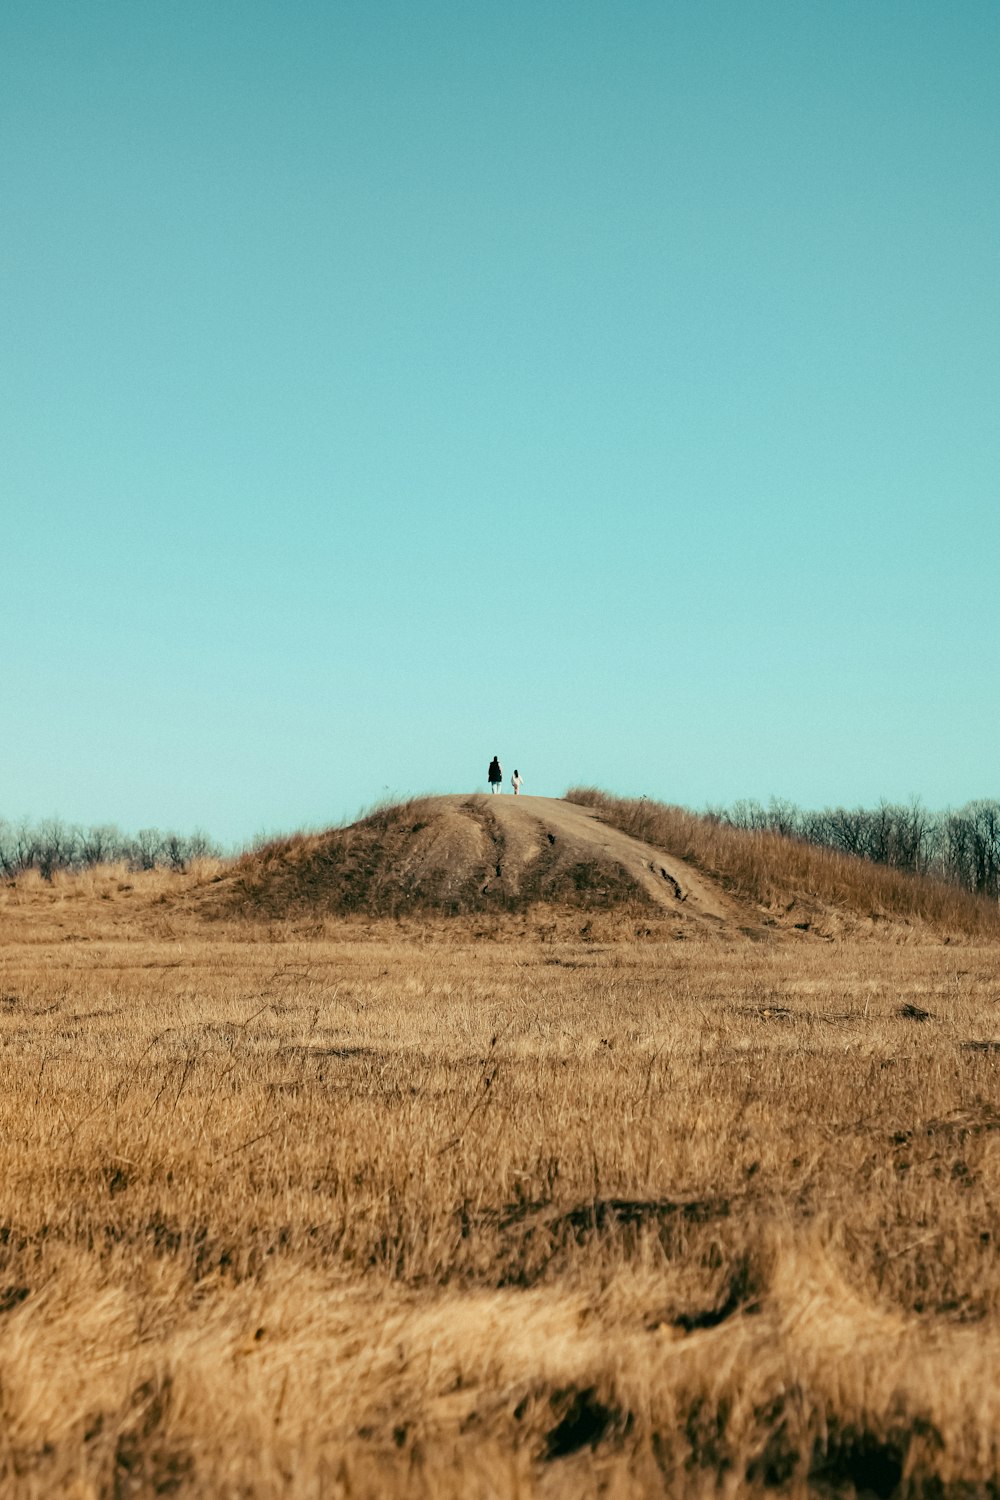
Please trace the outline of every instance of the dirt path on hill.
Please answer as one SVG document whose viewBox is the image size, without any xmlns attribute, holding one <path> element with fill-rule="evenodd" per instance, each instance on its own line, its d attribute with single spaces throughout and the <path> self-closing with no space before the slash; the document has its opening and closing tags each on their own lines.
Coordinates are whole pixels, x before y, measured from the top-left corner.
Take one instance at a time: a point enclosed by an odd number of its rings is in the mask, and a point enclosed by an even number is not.
<svg viewBox="0 0 1000 1500">
<path fill-rule="evenodd" d="M 674 914 L 710 924 L 723 923 L 743 927 L 754 918 L 714 883 L 685 862 L 602 822 L 591 809 L 561 799 L 527 796 L 477 794 L 438 799 L 443 802 L 480 808 L 495 817 L 506 842 L 508 859 L 523 869 L 546 844 L 560 842 L 567 853 L 583 862 L 598 855 L 616 861 L 635 879 L 657 904 Z"/>
</svg>

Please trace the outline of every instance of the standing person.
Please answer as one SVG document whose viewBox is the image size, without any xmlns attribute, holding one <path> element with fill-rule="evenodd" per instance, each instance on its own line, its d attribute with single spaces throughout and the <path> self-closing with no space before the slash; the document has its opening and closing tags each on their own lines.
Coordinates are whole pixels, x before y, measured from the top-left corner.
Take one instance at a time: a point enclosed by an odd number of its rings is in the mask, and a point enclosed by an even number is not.
<svg viewBox="0 0 1000 1500">
<path fill-rule="evenodd" d="M 488 780 L 490 785 L 491 793 L 496 794 L 502 791 L 503 772 L 498 757 L 495 755 L 488 768 Z"/>
<path fill-rule="evenodd" d="M 522 779 L 520 776 L 519 772 L 515 767 L 511 780 L 512 781 L 513 793 L 516 797 L 518 795 L 522 784 Z"/>
</svg>

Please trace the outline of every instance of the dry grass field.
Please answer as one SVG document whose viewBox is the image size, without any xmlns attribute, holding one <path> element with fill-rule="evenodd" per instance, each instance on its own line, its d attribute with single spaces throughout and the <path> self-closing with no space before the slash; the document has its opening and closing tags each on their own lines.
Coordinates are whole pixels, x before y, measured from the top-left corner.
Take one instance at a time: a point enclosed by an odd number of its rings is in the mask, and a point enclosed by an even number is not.
<svg viewBox="0 0 1000 1500">
<path fill-rule="evenodd" d="M 99 871 L 47 885 L 29 875 L 0 892 L 3 1190 L 0 1217 L 0 1493 L 11 1496 L 520 1497 L 908 1494 L 965 1497 L 1000 1493 L 1000 947 L 983 937 L 887 920 L 849 935 L 688 924 L 644 902 L 380 917 L 299 914 L 291 921 L 206 920 L 198 902 L 216 870 L 180 875 Z"/>
</svg>

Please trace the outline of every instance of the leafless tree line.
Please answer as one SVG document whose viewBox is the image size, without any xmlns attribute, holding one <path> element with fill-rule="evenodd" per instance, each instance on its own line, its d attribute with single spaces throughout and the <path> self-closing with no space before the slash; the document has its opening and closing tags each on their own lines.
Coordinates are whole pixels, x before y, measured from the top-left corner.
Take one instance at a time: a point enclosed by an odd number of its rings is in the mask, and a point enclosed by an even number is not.
<svg viewBox="0 0 1000 1500">
<path fill-rule="evenodd" d="M 977 800 L 957 810 L 929 811 L 916 800 L 905 805 L 884 801 L 874 808 L 804 810 L 787 801 L 774 799 L 766 806 L 754 801 L 742 801 L 711 815 L 737 828 L 774 832 L 899 869 L 932 875 L 977 893 L 1000 899 L 1000 801 Z"/>
<path fill-rule="evenodd" d="M 37 870 L 49 881 L 57 871 L 79 871 L 108 863 L 123 863 L 133 870 L 147 870 L 159 867 L 182 871 L 196 858 L 218 856 L 222 852 L 205 833 L 199 831 L 187 836 L 151 828 L 142 829 L 132 836 L 113 825 L 82 826 L 51 819 L 35 822 L 25 819 L 16 823 L 0 818 L 0 875 L 9 879 L 30 870 Z"/>
</svg>

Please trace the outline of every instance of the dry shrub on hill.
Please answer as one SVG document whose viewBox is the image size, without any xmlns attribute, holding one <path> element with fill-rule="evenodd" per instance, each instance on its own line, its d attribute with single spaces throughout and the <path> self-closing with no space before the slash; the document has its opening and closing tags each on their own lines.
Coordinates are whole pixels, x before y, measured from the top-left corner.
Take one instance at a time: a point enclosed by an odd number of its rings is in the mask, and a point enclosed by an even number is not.
<svg viewBox="0 0 1000 1500">
<path fill-rule="evenodd" d="M 705 873 L 719 879 L 732 893 L 778 911 L 798 901 L 815 902 L 858 917 L 926 924 L 941 934 L 988 940 L 1000 938 L 1000 910 L 995 902 L 934 878 L 893 869 L 768 831 L 735 828 L 716 818 L 643 798 L 618 798 L 594 788 L 572 788 L 566 799 L 594 809 L 609 824 L 692 863 Z"/>
</svg>

